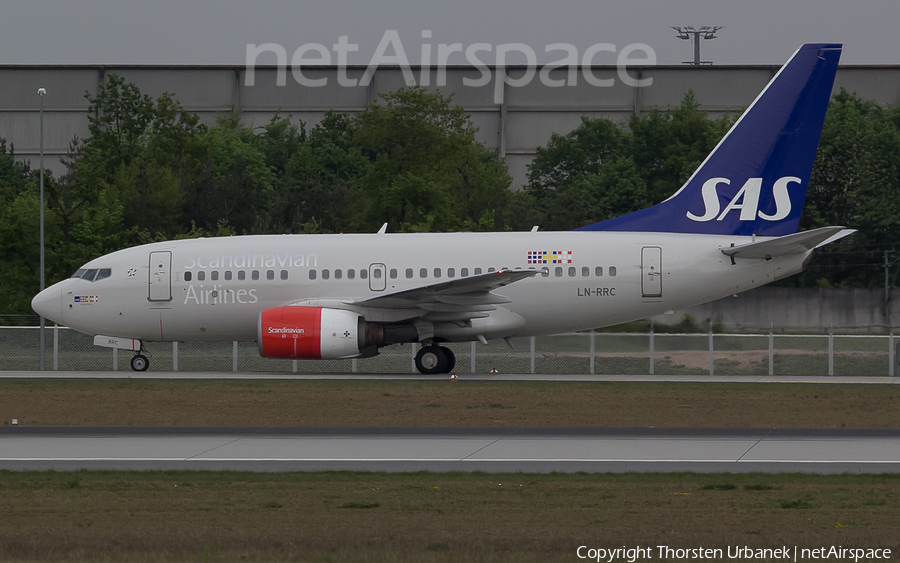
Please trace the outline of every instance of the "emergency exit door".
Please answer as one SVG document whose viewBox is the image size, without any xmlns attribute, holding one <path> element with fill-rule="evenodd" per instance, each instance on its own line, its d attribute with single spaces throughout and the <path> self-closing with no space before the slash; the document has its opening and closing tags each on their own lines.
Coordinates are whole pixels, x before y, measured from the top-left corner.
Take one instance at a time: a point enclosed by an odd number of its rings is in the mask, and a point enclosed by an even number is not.
<svg viewBox="0 0 900 563">
<path fill-rule="evenodd" d="M 171 267 L 172 255 L 170 251 L 160 251 L 156 252 L 151 252 L 149 258 L 149 292 L 148 301 L 155 302 L 167 302 L 172 300 L 171 283 Z"/>
<path fill-rule="evenodd" d="M 375 291 L 382 291 L 386 289 L 386 268 L 384 264 L 380 263 L 370 264 L 369 271 L 369 282 L 370 290 Z"/>
<path fill-rule="evenodd" d="M 642 254 L 641 264 L 642 276 L 642 293 L 643 297 L 662 297 L 662 266 L 661 247 L 642 247 Z"/>
</svg>

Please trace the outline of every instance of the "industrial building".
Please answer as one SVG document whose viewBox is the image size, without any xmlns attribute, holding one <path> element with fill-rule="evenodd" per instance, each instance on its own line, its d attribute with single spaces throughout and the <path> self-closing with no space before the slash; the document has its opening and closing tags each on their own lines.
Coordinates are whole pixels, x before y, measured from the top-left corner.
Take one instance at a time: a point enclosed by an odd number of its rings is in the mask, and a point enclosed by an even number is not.
<svg viewBox="0 0 900 563">
<path fill-rule="evenodd" d="M 187 110 L 198 113 L 204 122 L 212 123 L 216 113 L 239 110 L 246 124 L 263 125 L 278 113 L 312 126 L 328 111 L 361 112 L 381 93 L 393 91 L 414 82 L 449 95 L 468 112 L 482 142 L 505 158 L 513 179 L 513 189 L 521 188 L 537 147 L 545 145 L 553 133 L 565 134 L 578 126 L 582 116 L 622 120 L 650 109 L 676 107 L 690 88 L 703 108 L 713 117 L 747 107 L 781 66 L 777 65 L 719 66 L 632 66 L 622 70 L 613 66 L 545 68 L 506 67 L 507 80 L 499 80 L 495 67 L 450 66 L 444 69 L 413 67 L 378 67 L 365 86 L 343 86 L 364 77 L 366 66 L 324 66 L 299 69 L 280 67 L 141 65 L 0 65 L 0 137 L 14 144 L 16 156 L 37 166 L 40 138 L 38 88 L 44 87 L 44 150 L 46 167 L 58 174 L 64 169 L 58 158 L 65 156 L 74 137 L 88 137 L 86 92 L 93 97 L 108 74 L 116 74 L 137 85 L 143 93 L 156 97 L 165 91 L 174 94 Z M 849 65 L 840 67 L 834 89 L 843 88 L 885 106 L 900 105 L 900 65 Z M 316 80 L 321 86 L 301 85 Z"/>
</svg>

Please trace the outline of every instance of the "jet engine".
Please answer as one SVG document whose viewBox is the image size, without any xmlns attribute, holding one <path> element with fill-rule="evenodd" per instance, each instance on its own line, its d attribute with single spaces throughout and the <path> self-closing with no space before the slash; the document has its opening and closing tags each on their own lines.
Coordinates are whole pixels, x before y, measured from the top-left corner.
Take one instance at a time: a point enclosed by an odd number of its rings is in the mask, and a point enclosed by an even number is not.
<svg viewBox="0 0 900 563">
<path fill-rule="evenodd" d="M 377 346 L 384 343 L 383 326 L 366 322 L 363 316 L 353 311 L 325 308 L 297 306 L 283 306 L 262 310 L 259 316 L 257 339 L 260 355 L 269 358 L 308 359 L 339 359 L 370 356 L 377 354 Z"/>
</svg>

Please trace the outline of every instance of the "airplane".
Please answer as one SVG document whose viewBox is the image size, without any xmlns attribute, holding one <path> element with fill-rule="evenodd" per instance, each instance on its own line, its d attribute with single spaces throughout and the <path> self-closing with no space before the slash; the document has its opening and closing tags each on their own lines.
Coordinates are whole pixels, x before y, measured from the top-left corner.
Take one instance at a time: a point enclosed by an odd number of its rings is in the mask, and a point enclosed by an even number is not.
<svg viewBox="0 0 900 563">
<path fill-rule="evenodd" d="M 742 292 L 803 271 L 815 249 L 855 232 L 839 226 L 796 232 L 842 48 L 841 44 L 802 44 L 679 190 L 668 199 L 652 207 L 566 232 L 528 232 L 387 234 L 385 225 L 375 234 L 293 235 L 253 235 L 160 242 L 124 249 L 90 261 L 68 278 L 40 292 L 31 307 L 45 318 L 94 336 L 94 345 L 135 351 L 130 367 L 139 372 L 149 368 L 144 346 L 150 342 L 193 341 L 255 341 L 263 358 L 336 359 L 372 357 L 383 347 L 406 342 L 420 347 L 414 362 L 422 374 L 449 373 L 455 366 L 454 353 L 443 343 L 489 340 L 586 330 L 654 316 Z"/>
</svg>

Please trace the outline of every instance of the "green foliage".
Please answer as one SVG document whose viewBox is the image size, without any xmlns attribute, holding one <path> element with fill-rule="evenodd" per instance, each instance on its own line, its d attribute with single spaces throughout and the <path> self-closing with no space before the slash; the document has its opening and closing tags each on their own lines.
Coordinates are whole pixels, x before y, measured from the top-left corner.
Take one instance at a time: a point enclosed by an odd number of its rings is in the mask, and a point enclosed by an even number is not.
<svg viewBox="0 0 900 563">
<path fill-rule="evenodd" d="M 883 251 L 899 248 L 900 239 L 900 107 L 883 109 L 873 101 L 863 100 L 843 89 L 834 96 L 825 120 L 801 222 L 801 230 L 830 225 L 842 225 L 859 230 L 856 234 L 815 254 L 810 268 L 800 276 L 785 280 L 782 284 L 809 287 L 854 287 L 883 285 L 883 273 L 878 267 L 883 258 Z"/>
<path fill-rule="evenodd" d="M 369 111 L 358 114 L 350 125 L 353 129 L 353 141 L 370 163 L 354 192 L 359 208 L 354 223 L 355 230 L 373 231 L 387 221 L 398 232 L 440 231 L 492 229 L 509 194 L 510 176 L 494 153 L 475 140 L 475 130 L 462 107 L 451 105 L 451 98 L 416 87 L 381 95 L 382 103 L 371 103 Z"/>
<path fill-rule="evenodd" d="M 635 211 L 666 199 L 679 188 L 732 124 L 728 117 L 710 121 L 690 90 L 685 96 L 680 107 L 673 110 L 653 110 L 640 116 L 633 116 L 625 127 L 603 118 L 591 119 L 583 116 L 581 126 L 566 135 L 553 134 L 546 148 L 539 147 L 534 161 L 529 165 L 528 184 L 525 189 L 538 213 L 528 218 L 548 230 L 568 230 Z"/>
</svg>

